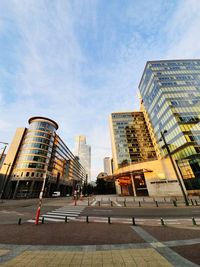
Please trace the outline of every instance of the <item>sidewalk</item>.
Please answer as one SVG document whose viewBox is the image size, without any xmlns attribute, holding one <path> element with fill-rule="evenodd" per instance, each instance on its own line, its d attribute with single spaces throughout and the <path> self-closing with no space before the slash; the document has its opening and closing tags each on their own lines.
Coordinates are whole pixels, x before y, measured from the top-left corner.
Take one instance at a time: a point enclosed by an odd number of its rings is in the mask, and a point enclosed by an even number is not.
<svg viewBox="0 0 200 267">
<path fill-rule="evenodd" d="M 200 256 L 198 252 L 200 251 L 200 228 L 197 226 L 192 226 L 185 229 L 183 226 L 178 228 L 165 226 L 133 226 L 125 224 L 86 223 L 82 222 L 71 222 L 66 224 L 62 223 L 53 223 L 36 225 L 25 223 L 21 225 L 0 225 L 0 265 L 3 266 L 23 267 L 28 266 L 55 267 L 74 266 L 105 266 L 110 267 L 115 266 L 127 266 L 144 267 L 151 266 L 155 267 L 166 266 L 200 266 Z"/>
</svg>

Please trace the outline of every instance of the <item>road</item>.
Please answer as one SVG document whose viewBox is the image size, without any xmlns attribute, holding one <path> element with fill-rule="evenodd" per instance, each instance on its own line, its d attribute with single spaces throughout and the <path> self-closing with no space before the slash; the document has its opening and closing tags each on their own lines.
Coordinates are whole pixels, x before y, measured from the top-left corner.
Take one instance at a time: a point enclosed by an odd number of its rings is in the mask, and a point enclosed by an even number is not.
<svg viewBox="0 0 200 267">
<path fill-rule="evenodd" d="M 83 200 L 78 200 L 76 207 L 73 199 L 71 197 L 59 198 L 53 198 L 43 199 L 41 214 L 48 214 L 45 216 L 55 218 L 60 216 L 64 217 L 69 215 L 60 214 L 68 209 L 72 212 L 77 209 L 77 216 L 111 217 L 126 218 L 133 218 L 131 217 L 140 218 L 153 219 L 162 217 L 171 219 L 182 218 L 200 218 L 200 206 L 192 206 L 186 207 L 182 201 L 177 202 L 178 206 L 174 206 L 172 202 L 160 199 L 158 203 L 158 208 L 155 204 L 155 201 L 151 201 L 151 198 L 145 198 L 145 200 L 129 198 L 121 198 L 114 196 L 97 196 L 89 199 L 89 207 L 88 204 L 88 197 Z M 26 199 L 24 200 L 4 200 L 4 202 L 0 204 L 0 224 L 8 224 L 17 223 L 20 217 L 24 223 L 30 219 L 34 220 L 38 204 L 38 199 Z M 199 200 L 197 204 L 200 205 Z M 139 205 L 140 202 L 141 208 Z"/>
<path fill-rule="evenodd" d="M 150 207 L 146 208 L 145 207 L 141 208 L 116 207 L 110 208 L 112 207 L 86 207 L 82 213 L 81 215 L 95 216 L 106 217 L 110 216 L 111 217 L 131 217 L 150 218 L 158 218 L 162 217 L 175 218 L 196 217 L 200 217 L 200 209 L 198 206 L 192 207 L 180 207 L 182 208 L 174 207 L 168 208 Z"/>
</svg>

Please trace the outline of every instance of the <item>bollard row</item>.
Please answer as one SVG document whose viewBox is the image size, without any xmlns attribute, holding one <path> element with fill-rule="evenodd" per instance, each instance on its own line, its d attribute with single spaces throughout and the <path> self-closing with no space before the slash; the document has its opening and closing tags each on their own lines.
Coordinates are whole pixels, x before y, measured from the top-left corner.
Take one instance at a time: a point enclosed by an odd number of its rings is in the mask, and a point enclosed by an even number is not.
<svg viewBox="0 0 200 267">
<path fill-rule="evenodd" d="M 166 226 L 167 225 L 165 220 L 161 217 L 160 220 L 160 222 L 162 226 Z M 193 216 L 192 219 L 192 223 L 195 227 L 196 226 L 198 225 L 195 218 Z M 136 226 L 135 217 L 132 217 L 132 225 L 135 226 Z M 111 218 L 110 216 L 106 218 L 108 218 L 108 224 L 111 224 Z M 21 225 L 22 221 L 21 217 L 20 219 L 19 217 L 18 224 L 19 225 Z M 89 223 L 89 217 L 87 214 L 86 219 L 86 223 Z M 68 218 L 66 215 L 65 218 L 64 222 L 67 223 L 68 223 Z M 46 218 L 42 217 L 41 223 L 44 224 L 44 219 Z"/>
</svg>

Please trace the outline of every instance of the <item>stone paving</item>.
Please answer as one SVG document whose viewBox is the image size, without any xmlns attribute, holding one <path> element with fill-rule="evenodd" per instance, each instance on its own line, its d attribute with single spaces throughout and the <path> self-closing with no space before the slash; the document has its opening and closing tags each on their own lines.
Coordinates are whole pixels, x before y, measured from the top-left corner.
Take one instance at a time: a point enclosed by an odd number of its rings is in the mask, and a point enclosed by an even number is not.
<svg viewBox="0 0 200 267">
<path fill-rule="evenodd" d="M 180 240 L 162 241 L 156 238 L 140 226 L 125 226 L 131 228 L 134 236 L 138 235 L 142 241 L 136 238 L 137 243 L 115 244 L 111 243 L 106 245 L 101 244 L 97 245 L 36 245 L 18 245 L 0 244 L 0 266 L 5 267 L 52 267 L 62 267 L 67 266 L 76 267 L 88 267 L 93 266 L 110 267 L 114 266 L 147 267 L 173 266 L 180 267 L 194 267 L 199 266 L 183 257 L 171 248 L 180 246 L 199 245 L 200 243 L 200 239 L 196 238 L 185 240 Z M 118 229 L 113 228 L 113 230 L 118 231 Z M 95 229 L 98 229 L 97 224 Z M 121 225 L 122 228 L 125 227 Z"/>
<path fill-rule="evenodd" d="M 37 266 L 40 267 L 52 267 L 77 266 L 86 267 L 95 266 L 110 267 L 114 266 L 116 267 L 120 266 L 141 267 L 153 266 L 157 267 L 162 266 L 168 267 L 173 266 L 162 256 L 154 249 L 150 248 L 144 249 L 132 249 L 120 250 L 98 251 L 54 251 L 50 250 L 44 251 L 32 251 L 28 250 L 22 253 L 17 257 L 2 265 L 4 267 L 23 267 L 28 266 L 33 267 Z"/>
</svg>

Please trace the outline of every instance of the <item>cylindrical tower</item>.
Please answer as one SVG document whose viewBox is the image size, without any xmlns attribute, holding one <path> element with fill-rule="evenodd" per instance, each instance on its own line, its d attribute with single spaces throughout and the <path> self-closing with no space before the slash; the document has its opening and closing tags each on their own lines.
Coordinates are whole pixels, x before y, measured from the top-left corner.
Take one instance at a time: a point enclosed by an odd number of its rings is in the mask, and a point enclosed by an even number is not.
<svg viewBox="0 0 200 267">
<path fill-rule="evenodd" d="M 18 154 L 14 168 L 14 176 L 21 180 L 20 187 L 18 190 L 22 194 L 27 192 L 38 195 L 45 175 L 47 175 L 47 170 L 49 162 L 51 157 L 55 135 L 58 128 L 58 124 L 54 121 L 50 119 L 43 117 L 37 116 L 39 117 L 33 117 L 29 119 L 29 127 L 26 132 L 21 145 L 20 150 Z M 21 182 L 24 181 L 24 183 Z"/>
</svg>

